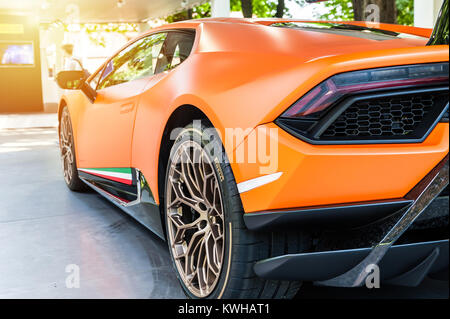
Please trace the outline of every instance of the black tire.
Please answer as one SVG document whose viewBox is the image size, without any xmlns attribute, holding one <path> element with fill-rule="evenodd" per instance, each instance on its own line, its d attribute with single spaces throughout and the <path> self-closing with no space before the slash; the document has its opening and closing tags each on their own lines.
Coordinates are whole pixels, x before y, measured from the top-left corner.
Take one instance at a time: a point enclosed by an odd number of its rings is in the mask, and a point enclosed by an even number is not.
<svg viewBox="0 0 450 319">
<path fill-rule="evenodd" d="M 63 166 L 64 179 L 68 188 L 73 191 L 80 192 L 84 192 L 89 191 L 88 186 L 79 178 L 78 171 L 76 163 L 76 155 L 75 151 L 73 133 L 71 120 L 69 110 L 67 106 L 65 106 L 62 111 L 61 114 L 58 133 L 61 153 L 62 166 Z M 70 147 L 72 158 L 70 165 L 65 164 L 63 155 L 65 154 L 64 145 L 62 134 L 64 129 L 68 129 L 66 131 L 70 136 L 70 145 L 66 145 L 66 147 Z M 70 178 L 66 178 L 66 174 L 70 174 Z M 65 165 L 67 165 L 66 169 Z"/>
<path fill-rule="evenodd" d="M 312 243 L 308 237 L 296 232 L 264 233 L 250 231 L 246 228 L 243 218 L 244 212 L 240 197 L 232 170 L 227 159 L 215 165 L 216 174 L 223 177 L 219 184 L 222 194 L 224 206 L 225 249 L 223 262 L 219 281 L 213 291 L 204 298 L 247 299 L 271 299 L 294 298 L 302 283 L 296 282 L 269 280 L 265 280 L 256 276 L 253 270 L 254 263 L 260 260 L 289 253 L 295 253 L 308 249 Z M 221 150 L 223 158 L 227 158 L 218 135 L 204 134 L 205 130 L 213 128 L 209 122 L 202 120 L 200 129 L 194 129 L 192 124 L 185 127 L 174 143 L 166 172 L 166 191 L 169 174 L 169 169 L 173 158 L 172 154 L 183 141 L 201 138 L 202 148 L 215 144 L 217 148 Z M 177 269 L 171 247 L 170 239 L 168 237 L 169 250 L 179 280 L 184 291 L 189 298 L 198 299 L 196 295 L 192 294 L 183 281 Z M 167 207 L 164 202 L 166 229 L 168 235 Z M 213 157 L 209 158 L 214 161 Z"/>
</svg>

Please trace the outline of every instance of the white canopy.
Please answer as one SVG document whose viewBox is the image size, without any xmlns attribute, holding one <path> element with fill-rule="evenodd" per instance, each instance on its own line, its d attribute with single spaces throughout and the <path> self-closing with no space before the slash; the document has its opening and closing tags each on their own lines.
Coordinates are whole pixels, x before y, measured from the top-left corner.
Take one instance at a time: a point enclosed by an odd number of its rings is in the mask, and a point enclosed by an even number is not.
<svg viewBox="0 0 450 319">
<path fill-rule="evenodd" d="M 0 0 L 0 13 L 33 13 L 37 15 L 41 22 L 51 22 L 58 20 L 70 23 L 74 22 L 79 23 L 125 22 L 142 22 L 150 19 L 161 18 L 174 13 L 201 3 L 207 0 Z"/>
</svg>

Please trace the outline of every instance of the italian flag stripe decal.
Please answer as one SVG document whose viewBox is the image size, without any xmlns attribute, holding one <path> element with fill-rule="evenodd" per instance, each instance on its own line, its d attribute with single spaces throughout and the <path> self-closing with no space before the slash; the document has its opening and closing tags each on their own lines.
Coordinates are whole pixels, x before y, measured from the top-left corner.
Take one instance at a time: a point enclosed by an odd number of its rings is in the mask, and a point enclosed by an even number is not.
<svg viewBox="0 0 450 319">
<path fill-rule="evenodd" d="M 130 168 L 81 168 L 77 170 L 82 172 L 100 177 L 129 185 L 132 185 L 132 169 Z"/>
</svg>

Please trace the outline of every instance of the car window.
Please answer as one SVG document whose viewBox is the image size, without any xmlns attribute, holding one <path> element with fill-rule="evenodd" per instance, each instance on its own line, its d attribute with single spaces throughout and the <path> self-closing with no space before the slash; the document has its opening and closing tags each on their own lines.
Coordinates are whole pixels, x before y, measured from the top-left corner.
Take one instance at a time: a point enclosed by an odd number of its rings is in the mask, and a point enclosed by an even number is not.
<svg viewBox="0 0 450 319">
<path fill-rule="evenodd" d="M 127 82 L 135 80 L 155 74 L 159 55 L 164 42 L 167 36 L 167 33 L 158 33 L 144 38 L 137 41 L 122 51 L 109 61 L 105 68 L 100 80 L 100 83 L 98 87 L 99 90 L 105 88 Z"/>
<path fill-rule="evenodd" d="M 164 45 L 161 52 L 160 58 L 158 62 L 156 73 L 167 71 L 174 68 L 186 60 L 191 53 L 195 38 L 195 32 L 187 31 L 182 31 L 178 32 L 170 32 Z"/>
</svg>

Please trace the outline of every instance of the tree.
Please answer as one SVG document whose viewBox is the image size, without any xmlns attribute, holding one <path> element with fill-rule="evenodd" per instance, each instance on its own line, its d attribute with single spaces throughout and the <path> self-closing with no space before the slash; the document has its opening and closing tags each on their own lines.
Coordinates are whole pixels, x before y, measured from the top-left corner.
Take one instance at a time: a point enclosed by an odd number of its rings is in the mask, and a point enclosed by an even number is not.
<svg viewBox="0 0 450 319">
<path fill-rule="evenodd" d="M 331 0 L 324 3 L 328 10 L 327 13 L 319 16 L 320 19 L 329 20 L 356 20 L 362 21 L 366 20 L 367 16 L 372 13 L 371 7 L 366 7 L 370 4 L 374 4 L 378 6 L 380 15 L 380 22 L 391 23 L 396 23 L 408 25 L 413 25 L 414 10 L 413 8 L 414 0 Z M 366 13 L 366 8 L 368 9 Z"/>
<path fill-rule="evenodd" d="M 251 0 L 241 0 L 241 5 L 244 18 L 252 18 L 253 14 L 253 1 Z"/>
<path fill-rule="evenodd" d="M 411 25 L 411 27 L 414 23 L 414 1 L 412 0 L 397 0 L 397 22 L 398 24 L 407 25 Z"/>
<path fill-rule="evenodd" d="M 139 28 L 137 24 L 129 23 L 106 23 L 101 24 L 81 24 L 81 30 L 85 32 L 88 36 L 89 40 L 95 45 L 103 47 L 106 47 L 106 40 L 104 34 L 107 33 L 115 33 L 120 34 L 128 38 L 129 34 L 131 34 L 139 32 Z M 67 23 L 64 27 L 64 29 L 67 33 L 69 31 Z"/>
<path fill-rule="evenodd" d="M 354 13 L 354 20 L 359 21 L 365 21 L 367 16 L 377 10 L 379 14 L 379 22 L 390 23 L 396 23 L 397 11 L 396 0 L 352 0 L 352 4 Z M 379 9 L 372 8 L 371 5 L 375 5 Z"/>
<path fill-rule="evenodd" d="M 353 4 L 351 0 L 329 0 L 324 4 L 328 12 L 322 14 L 317 18 L 324 20 L 341 20 L 345 21 L 350 20 L 354 20 Z"/>
<path fill-rule="evenodd" d="M 192 19 L 196 19 L 210 17 L 211 15 L 211 4 L 208 2 L 205 3 L 192 8 L 175 14 L 167 17 L 165 20 L 169 23 L 186 20 Z"/>
<path fill-rule="evenodd" d="M 282 18 L 285 12 L 285 1 L 283 0 L 278 0 L 277 8 L 276 12 L 275 17 L 280 18 Z"/>
<path fill-rule="evenodd" d="M 249 18 L 253 17 L 253 15 L 260 18 L 269 17 L 276 17 L 281 18 L 286 15 L 289 16 L 289 11 L 285 4 L 286 0 L 230 0 L 231 11 L 242 11 L 244 17 Z M 189 10 L 187 10 L 177 13 L 166 18 L 166 21 L 170 23 L 183 20 L 210 17 L 211 15 L 211 6 L 210 1 Z M 305 0 L 292 0 L 300 6 L 305 6 Z"/>
<path fill-rule="evenodd" d="M 289 12 L 285 5 L 285 0 L 231 0 L 231 11 L 242 11 L 245 18 L 250 18 L 254 15 L 259 18 L 270 17 L 277 17 L 281 18 Z M 301 5 L 305 0 L 295 0 L 295 2 Z"/>
</svg>

